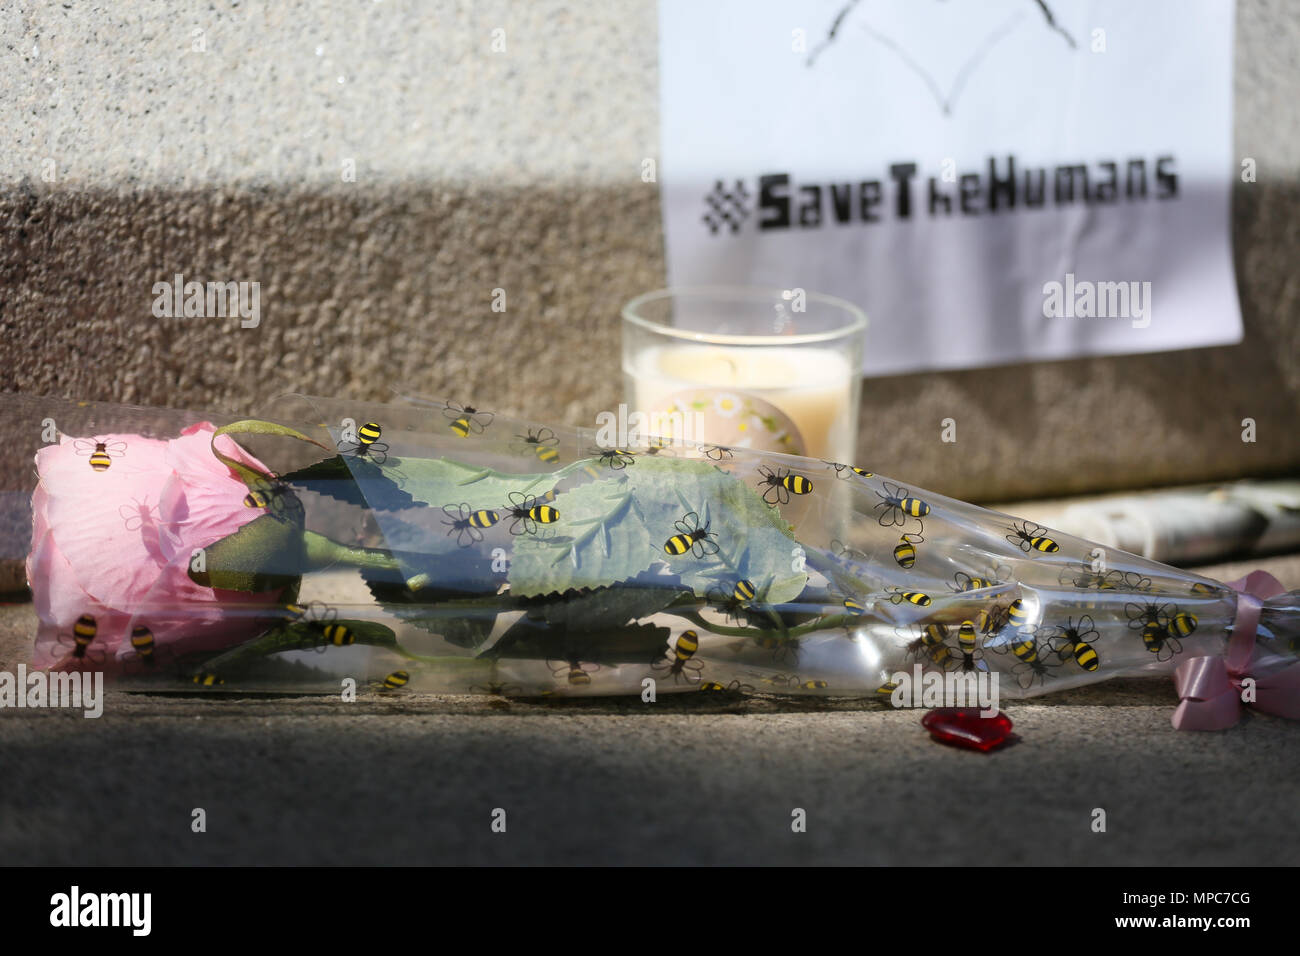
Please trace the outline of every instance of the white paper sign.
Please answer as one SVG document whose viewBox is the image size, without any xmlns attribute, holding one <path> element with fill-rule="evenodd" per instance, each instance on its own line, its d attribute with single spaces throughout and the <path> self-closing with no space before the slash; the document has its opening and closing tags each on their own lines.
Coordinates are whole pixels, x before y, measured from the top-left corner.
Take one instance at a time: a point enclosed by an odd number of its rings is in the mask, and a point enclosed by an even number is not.
<svg viewBox="0 0 1300 956">
<path fill-rule="evenodd" d="M 672 285 L 742 284 L 833 293 L 863 306 L 869 316 L 866 374 L 980 366 L 1083 355 L 1147 352 L 1238 342 L 1242 333 L 1230 251 L 1230 187 L 1252 171 L 1231 154 L 1233 4 L 1224 0 L 818 0 L 800 3 L 771 0 L 660 0 L 662 187 L 669 274 Z"/>
</svg>

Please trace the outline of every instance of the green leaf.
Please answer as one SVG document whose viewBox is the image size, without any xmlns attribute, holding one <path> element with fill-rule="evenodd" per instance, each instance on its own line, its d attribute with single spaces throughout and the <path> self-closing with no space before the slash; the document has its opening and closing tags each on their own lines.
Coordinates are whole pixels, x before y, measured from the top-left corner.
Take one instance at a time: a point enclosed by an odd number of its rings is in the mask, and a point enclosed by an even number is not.
<svg viewBox="0 0 1300 956">
<path fill-rule="evenodd" d="M 499 614 L 510 609 L 513 602 L 508 595 L 464 599 L 461 593 L 442 588 L 413 591 L 404 584 L 372 579 L 367 581 L 370 592 L 385 611 L 408 625 L 439 636 L 451 644 L 464 648 L 477 648 L 487 640 Z"/>
<path fill-rule="evenodd" d="M 521 602 L 525 614 L 503 637 L 509 636 L 512 630 L 543 627 L 556 631 L 598 630 L 605 627 L 616 627 L 662 611 L 689 592 L 676 583 L 676 578 L 659 579 L 661 583 L 654 583 L 654 578 L 648 575 L 635 582 L 626 582 L 589 591 L 554 594 Z"/>
<path fill-rule="evenodd" d="M 367 507 L 377 511 L 409 509 L 424 504 L 415 500 L 403 487 L 405 483 L 401 459 L 391 458 L 380 465 L 363 456 L 335 456 L 282 476 L 280 480 L 288 484 L 361 507 Z"/>
<path fill-rule="evenodd" d="M 778 604 L 795 599 L 808 580 L 797 559 L 796 544 L 789 524 L 747 484 L 707 462 L 639 456 L 618 477 L 590 482 L 559 494 L 554 503 L 562 518 L 544 534 L 521 537 L 514 547 L 509 574 L 512 592 L 528 596 L 575 589 L 591 589 L 636 576 L 662 562 L 699 596 L 705 596 L 711 586 L 732 584 L 741 577 L 755 582 L 761 603 Z M 681 555 L 668 555 L 664 546 L 679 530 L 676 523 L 693 511 L 719 548 L 716 554 L 699 556 L 692 549 Z"/>
<path fill-rule="evenodd" d="M 521 492 L 538 496 L 551 489 L 569 469 L 553 472 L 516 475 L 479 467 L 444 458 L 434 459 L 407 458 L 402 461 L 403 487 L 416 501 L 437 507 L 467 503 L 471 510 L 498 509 L 507 503 L 511 492 Z"/>
<path fill-rule="evenodd" d="M 291 438 L 314 445 L 328 451 L 325 446 L 297 430 L 276 423 L 260 420 L 243 420 L 220 427 L 214 431 L 211 446 L 214 456 L 223 462 L 247 484 L 252 488 L 267 480 L 270 476 L 223 453 L 217 447 L 217 439 L 224 435 L 233 436 L 243 434 L 272 435 Z"/>
<path fill-rule="evenodd" d="M 268 592 L 296 586 L 306 567 L 302 529 L 294 523 L 272 514 L 264 514 L 247 523 L 237 531 L 203 548 L 200 555 L 191 560 L 187 575 L 199 585 L 219 589 L 252 592 Z"/>
<path fill-rule="evenodd" d="M 320 622 L 296 620 L 276 625 L 259 636 L 206 661 L 199 670 L 223 677 L 257 660 L 282 652 L 322 648 L 323 637 Z M 364 620 L 336 620 L 329 623 L 349 627 L 356 644 L 396 647 L 396 636 L 390 628 L 377 622 Z M 322 653 L 328 653 L 330 648 L 326 647 Z"/>
</svg>

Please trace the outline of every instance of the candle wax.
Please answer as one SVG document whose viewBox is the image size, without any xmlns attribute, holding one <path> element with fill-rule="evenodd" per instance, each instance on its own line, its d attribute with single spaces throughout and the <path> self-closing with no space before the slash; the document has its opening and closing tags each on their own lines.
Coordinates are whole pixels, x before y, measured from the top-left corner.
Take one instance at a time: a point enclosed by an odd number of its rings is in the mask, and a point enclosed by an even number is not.
<svg viewBox="0 0 1300 956">
<path fill-rule="evenodd" d="M 701 344 L 654 346 L 641 352 L 626 370 L 633 409 L 650 413 L 667 411 L 684 392 L 713 393 L 716 414 L 705 415 L 705 435 L 692 437 L 705 442 L 713 441 L 843 461 L 853 458 L 854 437 L 850 433 L 853 374 L 845 355 L 830 349 L 753 346 L 724 347 Z M 767 405 L 775 408 L 796 427 L 799 447 L 768 442 L 757 429 L 750 430 L 751 438 L 737 441 L 730 425 L 720 421 L 734 415 L 747 397 L 760 416 Z"/>
</svg>

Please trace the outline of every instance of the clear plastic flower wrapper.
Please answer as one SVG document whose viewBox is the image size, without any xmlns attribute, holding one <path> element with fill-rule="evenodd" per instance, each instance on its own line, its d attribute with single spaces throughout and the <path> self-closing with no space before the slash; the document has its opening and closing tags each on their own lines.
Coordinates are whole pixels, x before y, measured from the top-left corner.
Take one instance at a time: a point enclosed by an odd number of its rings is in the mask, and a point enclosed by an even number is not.
<svg viewBox="0 0 1300 956">
<path fill-rule="evenodd" d="M 96 668 L 148 689 L 336 691 L 347 677 L 382 693 L 422 691 L 571 696 L 686 691 L 889 697 L 902 674 L 997 675 L 1001 696 L 1029 696 L 1121 675 L 1172 672 L 1183 663 L 1219 661 L 1224 671 L 1178 677 L 1193 708 L 1218 696 L 1253 701 L 1255 684 L 1281 714 L 1292 708 L 1300 632 L 1300 592 L 1281 593 L 1274 581 L 1227 585 L 936 494 L 859 466 L 631 434 L 512 420 L 453 401 L 406 399 L 387 405 L 289 395 L 252 420 L 10 396 L 11 454 L 35 455 L 37 482 L 31 493 L 32 546 L 26 568 L 39 621 L 33 665 L 57 670 Z"/>
</svg>

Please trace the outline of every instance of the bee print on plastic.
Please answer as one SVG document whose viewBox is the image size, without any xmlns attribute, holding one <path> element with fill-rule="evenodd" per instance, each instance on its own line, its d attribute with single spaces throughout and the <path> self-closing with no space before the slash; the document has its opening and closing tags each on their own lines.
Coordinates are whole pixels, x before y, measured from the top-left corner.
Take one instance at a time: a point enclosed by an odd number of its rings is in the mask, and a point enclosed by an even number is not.
<svg viewBox="0 0 1300 956">
<path fill-rule="evenodd" d="M 77 439 L 73 442 L 76 455 L 88 457 L 89 467 L 96 472 L 104 472 L 109 469 L 114 459 L 119 459 L 125 456 L 126 450 L 126 443 L 120 440 L 106 441 L 95 439 Z"/>
<path fill-rule="evenodd" d="M 74 623 L 70 634 L 60 633 L 55 641 L 66 653 L 65 660 L 69 659 L 81 663 L 103 664 L 105 657 L 102 643 L 96 643 L 98 628 L 96 619 L 91 614 L 81 614 Z"/>
<path fill-rule="evenodd" d="M 797 666 L 799 661 L 801 648 L 801 639 L 797 637 L 782 636 L 778 634 L 755 635 L 752 639 L 759 648 L 771 652 L 772 660 L 780 665 Z"/>
<path fill-rule="evenodd" d="M 728 622 L 742 626 L 749 623 L 753 603 L 756 593 L 753 583 L 746 579 L 740 579 L 728 589 L 720 585 L 712 585 L 706 593 L 706 599 L 709 605 L 720 611 L 725 615 Z"/>
<path fill-rule="evenodd" d="M 342 454 L 358 458 L 367 458 L 377 465 L 383 465 L 387 460 L 389 447 L 388 443 L 381 441 L 382 427 L 376 422 L 366 422 L 356 428 L 355 439 L 344 437 L 336 443 L 337 450 Z"/>
<path fill-rule="evenodd" d="M 522 492 L 510 492 L 510 503 L 501 509 L 503 516 L 512 520 L 508 529 L 511 535 L 529 534 L 536 535 L 539 525 L 551 524 L 559 520 L 560 512 L 547 503 L 540 503 L 536 496 Z"/>
<path fill-rule="evenodd" d="M 471 509 L 467 502 L 443 506 L 442 510 L 444 514 L 443 524 L 448 527 L 447 536 L 456 536 L 458 547 L 468 547 L 483 540 L 483 530 L 497 524 L 500 519 L 499 512 L 487 509 Z"/>
<path fill-rule="evenodd" d="M 991 576 L 973 575 L 964 571 L 956 571 L 953 576 L 953 584 L 949 586 L 956 593 L 963 593 L 997 587 L 1001 582 Z"/>
<path fill-rule="evenodd" d="M 495 417 L 494 413 L 479 410 L 473 406 L 462 406 L 448 400 L 444 405 L 443 410 L 444 417 L 449 418 L 449 426 L 452 432 L 463 438 L 468 438 L 470 434 L 481 434 L 492 422 Z"/>
<path fill-rule="evenodd" d="M 581 661 L 575 658 L 562 661 L 548 661 L 547 663 L 551 670 L 552 675 L 557 681 L 562 680 L 571 687 L 585 687 L 590 685 L 592 681 L 592 673 L 601 669 L 599 664 Z"/>
<path fill-rule="evenodd" d="M 920 607 L 927 607 L 931 605 L 933 599 L 925 592 L 894 587 L 886 588 L 889 595 L 889 602 L 893 604 L 901 604 L 905 602 Z"/>
<path fill-rule="evenodd" d="M 663 551 L 672 556 L 680 556 L 690 552 L 697 558 L 702 558 L 719 552 L 719 544 L 714 540 L 718 535 L 709 531 L 710 521 L 700 525 L 700 518 L 697 512 L 691 511 L 674 523 L 678 533 L 670 537 L 663 546 Z"/>
<path fill-rule="evenodd" d="M 726 685 L 716 681 L 702 681 L 698 689 L 702 692 L 735 695 L 753 694 L 755 689 L 752 685 L 742 682 L 738 679 L 734 679 Z"/>
<path fill-rule="evenodd" d="M 629 450 L 617 448 L 611 448 L 605 449 L 595 448 L 590 451 L 598 460 L 599 464 L 612 470 L 622 470 L 631 465 L 635 464 L 635 453 Z"/>
<path fill-rule="evenodd" d="M 170 647 L 159 644 L 151 629 L 147 625 L 139 624 L 133 626 L 129 640 L 131 649 L 121 659 L 129 665 L 138 665 L 140 669 L 150 671 L 158 669 L 163 663 L 172 659 L 174 655 Z"/>
<path fill-rule="evenodd" d="M 1100 657 L 1094 645 L 1099 636 L 1094 620 L 1090 615 L 1084 614 L 1076 621 L 1069 617 L 1064 625 L 1056 625 L 1044 632 L 1052 635 L 1049 639 L 1057 655 L 1062 661 L 1071 660 L 1085 671 L 1094 672 L 1100 667 Z"/>
<path fill-rule="evenodd" d="M 245 507 L 263 509 L 269 514 L 291 521 L 295 521 L 305 516 L 305 508 L 297 495 L 287 483 L 274 480 L 258 479 L 250 488 L 242 502 Z"/>
<path fill-rule="evenodd" d="M 545 465 L 555 465 L 559 460 L 559 439 L 550 428 L 542 427 L 535 429 L 530 427 L 526 429 L 526 434 L 516 435 L 513 443 L 518 451 L 524 454 L 532 454 Z"/>
<path fill-rule="evenodd" d="M 1142 641 L 1145 648 L 1163 662 L 1182 652 L 1181 638 L 1189 637 L 1197 629 L 1198 619 L 1193 613 L 1179 610 L 1174 604 L 1147 602 L 1140 603 L 1130 602 L 1125 605 L 1125 612 L 1129 619 L 1129 627 L 1140 631 Z"/>
<path fill-rule="evenodd" d="M 348 646 L 356 642 L 356 635 L 348 626 L 337 621 L 337 610 L 318 601 L 313 601 L 305 605 L 290 604 L 285 608 L 294 623 L 305 625 L 305 629 L 311 640 L 310 647 L 321 654 L 330 647 Z"/>
<path fill-rule="evenodd" d="M 999 648 L 999 653 L 1010 653 L 1017 661 L 1012 672 L 1021 688 L 1028 690 L 1034 683 L 1042 684 L 1050 675 L 1053 669 L 1062 666 L 1062 660 L 1054 650 L 1049 639 L 1051 633 L 1050 629 L 1044 637 L 1036 633 L 1021 635 L 1021 639 L 1013 641 Z"/>
<path fill-rule="evenodd" d="M 1008 542 L 1018 547 L 1022 551 L 1027 554 L 1035 552 L 1044 553 L 1057 553 L 1060 549 L 1059 544 L 1052 538 L 1048 536 L 1045 529 L 1028 521 L 1022 521 L 1017 523 L 1013 522 L 1005 537 Z"/>
<path fill-rule="evenodd" d="M 929 504 L 920 498 L 911 496 L 907 488 L 885 481 L 883 485 L 883 491 L 875 491 L 880 501 L 873 506 L 879 524 L 883 527 L 903 527 L 911 518 L 919 521 L 930 513 L 931 508 Z"/>
<path fill-rule="evenodd" d="M 925 541 L 920 533 L 909 532 L 900 536 L 899 542 L 893 549 L 893 558 L 899 566 L 905 569 L 911 569 L 914 565 L 918 555 L 917 545 Z"/>
<path fill-rule="evenodd" d="M 763 489 L 762 496 L 764 501 L 771 506 L 788 504 L 791 495 L 803 496 L 812 492 L 813 484 L 810 479 L 787 470 L 773 470 L 765 466 L 760 466 L 758 470 L 762 477 L 758 484 L 759 489 Z"/>
<path fill-rule="evenodd" d="M 377 685 L 375 689 L 382 693 L 390 693 L 405 687 L 410 682 L 410 672 L 400 669 L 387 674 Z"/>
<path fill-rule="evenodd" d="M 861 468 L 857 466 L 823 460 L 825 464 L 827 464 L 834 468 L 837 478 L 843 480 L 847 480 L 855 475 L 861 478 L 867 479 L 875 477 L 873 473 Z"/>
<path fill-rule="evenodd" d="M 668 649 L 664 657 L 651 666 L 652 672 L 665 677 L 671 676 L 674 681 L 696 682 L 700 680 L 700 674 L 703 669 L 703 663 L 694 657 L 700 646 L 699 634 L 694 630 L 688 629 L 679 634 L 672 648 Z"/>
</svg>

